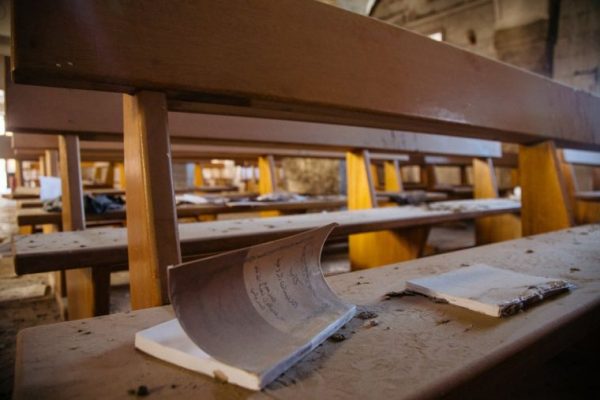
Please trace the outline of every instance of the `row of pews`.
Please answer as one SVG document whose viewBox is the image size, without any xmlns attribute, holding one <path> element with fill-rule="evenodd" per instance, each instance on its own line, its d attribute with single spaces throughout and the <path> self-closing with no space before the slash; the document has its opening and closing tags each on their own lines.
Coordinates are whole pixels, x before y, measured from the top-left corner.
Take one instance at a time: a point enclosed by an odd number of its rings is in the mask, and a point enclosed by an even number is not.
<svg viewBox="0 0 600 400">
<path fill-rule="evenodd" d="M 571 164 L 597 165 L 600 148 L 600 99 L 522 71 L 372 20 L 317 3 L 286 0 L 176 3 L 159 0 L 149 4 L 89 2 L 84 6 L 69 0 L 46 3 L 24 0 L 14 5 L 11 78 L 6 81 L 7 128 L 18 134 L 57 135 L 64 209 L 48 223 L 61 224 L 63 232 L 17 236 L 12 244 L 18 274 L 65 271 L 70 317 L 76 319 L 109 313 L 110 272 L 128 268 L 133 312 L 24 330 L 18 338 L 15 398 L 80 396 L 109 397 L 124 395 L 130 387 L 149 383 L 162 396 L 222 398 L 246 395 L 243 391 L 153 360 L 133 350 L 134 332 L 172 317 L 166 290 L 166 268 L 187 259 L 246 246 L 337 221 L 332 240 L 349 237 L 349 259 L 358 271 L 329 278 L 330 284 L 343 299 L 378 312 L 381 326 L 365 331 L 351 321 L 349 341 L 322 346 L 257 396 L 293 398 L 351 396 L 432 397 L 490 392 L 600 328 L 600 278 L 598 271 L 600 230 L 597 225 L 574 226 L 600 220 L 597 192 L 578 190 Z M 254 146 L 265 188 L 272 185 L 274 156 L 279 148 L 301 157 L 316 151 L 335 153 L 346 160 L 347 198 L 333 208 L 344 205 L 348 210 L 264 218 L 179 224 L 171 168 L 177 153 L 193 158 L 210 154 L 210 145 L 235 154 Z M 405 279 L 443 272 L 479 262 L 532 274 L 564 277 L 580 287 L 571 294 L 505 321 L 492 320 L 421 299 L 383 300 L 387 292 L 402 290 Z M 373 161 L 383 161 L 385 192 L 401 193 L 404 188 L 399 169 L 405 153 L 420 158 L 425 167 L 427 157 L 468 157 L 473 170 L 473 199 L 435 202 L 427 206 L 380 207 Z M 85 153 L 83 143 L 117 142 L 125 162 L 126 228 L 86 229 L 80 163 Z M 477 243 L 485 246 L 418 260 L 432 225 L 476 218 Z M 501 199 L 494 169 L 505 161 L 499 141 L 519 143 L 519 156 L 503 165 L 518 167 L 523 201 Z M 435 172 L 423 167 L 427 191 L 436 188 Z M 469 196 L 465 190 L 438 188 L 455 197 Z M 140 21 L 145 21 L 143 40 L 154 46 L 139 46 Z M 56 368 L 71 372 L 55 376 Z"/>
</svg>

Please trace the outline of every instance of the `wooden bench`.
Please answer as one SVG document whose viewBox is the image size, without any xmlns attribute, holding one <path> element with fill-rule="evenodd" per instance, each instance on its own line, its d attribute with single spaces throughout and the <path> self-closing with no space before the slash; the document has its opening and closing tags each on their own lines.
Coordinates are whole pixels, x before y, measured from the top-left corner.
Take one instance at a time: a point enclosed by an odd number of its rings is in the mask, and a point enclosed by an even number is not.
<svg viewBox="0 0 600 400">
<path fill-rule="evenodd" d="M 552 357 L 586 336 L 594 340 L 600 327 L 600 272 L 597 261 L 600 256 L 600 225 L 592 225 L 430 257 L 380 268 L 328 277 L 327 282 L 342 299 L 377 314 L 378 327 L 365 328 L 361 319 L 353 319 L 342 331 L 347 340 L 337 343 L 328 340 L 262 391 L 254 393 L 160 361 L 134 349 L 135 332 L 175 317 L 171 307 L 159 307 L 79 321 L 67 322 L 25 329 L 18 335 L 14 399 L 55 397 L 60 398 L 96 397 L 101 398 L 119 398 L 142 385 L 147 386 L 151 397 L 224 399 L 249 397 L 298 399 L 350 397 L 355 398 L 473 398 L 510 397 L 511 389 Z M 439 304 L 418 296 L 386 299 L 385 293 L 403 290 L 405 280 L 452 270 L 475 263 L 483 263 L 518 272 L 565 279 L 577 285 L 577 289 L 509 318 L 497 319 L 445 304 Z"/>
<path fill-rule="evenodd" d="M 232 202 L 221 204 L 183 204 L 177 206 L 177 218 L 194 218 L 202 216 L 215 216 L 220 214 L 274 211 L 284 214 L 291 213 L 300 213 L 310 211 L 340 209 L 346 205 L 346 197 L 338 196 L 331 196 L 330 198 L 314 199 L 309 199 L 303 201 L 269 202 L 248 201 Z M 62 221 L 62 213 L 50 211 L 38 208 L 24 208 L 17 211 L 17 225 L 23 226 L 51 224 L 60 225 Z M 116 210 L 98 214 L 86 214 L 86 221 L 92 222 L 99 221 L 124 221 L 126 214 L 125 210 Z"/>
<path fill-rule="evenodd" d="M 527 235 L 573 225 L 568 211 L 553 214 L 554 206 L 568 203 L 555 172 L 554 146 L 600 148 L 600 99 L 511 67 L 460 50 L 395 27 L 314 2 L 276 0 L 185 3 L 172 8 L 165 0 L 139 7 L 133 3 L 121 3 L 117 9 L 97 1 L 82 9 L 68 0 L 46 3 L 24 0 L 14 5 L 12 72 L 16 83 L 124 92 L 122 103 L 128 203 L 137 205 L 127 215 L 132 304 L 135 309 L 167 303 L 165 267 L 181 260 L 170 166 L 170 137 L 202 137 L 197 124 L 185 125 L 199 113 L 223 114 L 351 125 L 362 128 L 349 129 L 330 125 L 303 136 L 291 129 L 283 131 L 261 130 L 253 140 L 311 143 L 361 143 L 351 148 L 394 149 L 421 143 L 417 134 L 400 135 L 397 130 L 501 140 L 521 144 L 519 160 L 523 193 L 523 233 Z M 92 114 L 92 128 L 83 130 L 76 115 L 86 104 L 80 101 L 66 118 L 71 129 L 62 131 L 60 145 L 72 160 L 60 163 L 66 167 L 63 182 L 79 181 L 73 167 L 79 159 L 77 133 L 94 137 L 121 130 L 118 119 L 109 122 L 117 129 L 101 129 L 97 111 L 104 107 L 121 107 L 121 101 L 110 100 L 105 105 L 93 101 L 83 113 Z M 82 230 L 84 217 L 80 206 L 81 192 L 69 193 L 64 227 Z M 152 48 L 137 45 L 139 20 L 145 21 L 144 39 L 153 44 Z M 214 140 L 227 140 L 233 132 L 216 130 L 206 122 Z M 90 282 L 91 269 L 81 269 L 82 282 Z M 364 153 L 354 153 L 356 166 L 364 162 Z M 369 34 L 357 39 L 356 28 Z M 236 26 L 236 30 L 222 30 L 223 24 Z M 181 41 L 181 37 L 204 38 L 200 40 Z M 360 200 L 349 208 L 366 207 Z M 69 23 L 76 11 L 78 24 Z M 50 130 L 50 123 L 40 128 Z M 295 17 L 289 18 L 291 8 Z"/>
<path fill-rule="evenodd" d="M 279 217 L 180 224 L 178 228 L 182 255 L 189 257 L 230 250 L 274 239 L 332 222 L 340 224 L 333 232 L 331 238 L 335 239 L 353 234 L 386 230 L 398 230 L 403 228 L 428 227 L 440 223 L 494 216 L 499 214 L 519 213 L 520 203 L 509 200 L 473 200 L 434 203 L 436 208 L 410 206 L 298 215 Z M 127 262 L 128 237 L 126 228 L 100 228 L 79 231 L 17 236 L 14 241 L 15 270 L 17 274 L 25 274 L 74 269 L 89 266 L 100 279 L 94 280 L 92 289 L 96 295 L 93 302 L 96 315 L 108 313 L 109 295 L 108 281 L 110 272 L 116 267 L 126 268 Z"/>
</svg>

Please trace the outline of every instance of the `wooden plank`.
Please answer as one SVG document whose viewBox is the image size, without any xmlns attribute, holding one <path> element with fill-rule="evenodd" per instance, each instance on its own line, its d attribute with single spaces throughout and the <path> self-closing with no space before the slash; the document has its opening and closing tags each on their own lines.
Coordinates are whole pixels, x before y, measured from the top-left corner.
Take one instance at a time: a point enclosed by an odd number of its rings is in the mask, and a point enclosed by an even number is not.
<svg viewBox="0 0 600 400">
<path fill-rule="evenodd" d="M 163 94 L 143 91 L 131 96 L 123 95 L 125 161 L 126 165 L 126 194 L 129 207 L 127 216 L 131 297 L 132 308 L 137 309 L 166 304 L 168 300 L 166 270 L 168 266 L 180 263 L 181 258 L 172 178 L 167 116 L 166 99 Z"/>
<path fill-rule="evenodd" d="M 267 218 L 232 220 L 184 224 L 179 225 L 181 247 L 184 256 L 188 256 L 230 250 L 335 222 L 341 225 L 333 231 L 332 238 L 344 237 L 350 234 L 370 232 L 378 230 L 408 228 L 483 217 L 505 213 L 519 213 L 520 203 L 510 200 L 484 199 L 474 200 L 452 201 L 452 207 L 444 210 L 432 210 L 425 207 L 407 206 L 307 214 Z M 45 272 L 57 269 L 75 268 L 82 265 L 107 266 L 121 265 L 127 263 L 127 228 L 99 228 L 78 232 L 63 232 L 50 235 L 31 235 L 15 237 L 15 267 L 18 274 Z M 437 207 L 443 207 L 444 202 L 439 202 Z"/>
<path fill-rule="evenodd" d="M 501 215 L 476 219 L 476 244 L 480 245 L 515 239 L 521 237 L 521 233 L 522 229 L 520 217 L 513 214 L 505 214 Z M 498 189 L 493 161 L 489 158 L 484 160 L 475 158 L 473 162 L 474 194 L 475 199 L 495 198 L 499 197 Z"/>
<path fill-rule="evenodd" d="M 213 115 L 204 115 L 176 112 L 169 112 L 169 130 L 175 144 L 179 141 L 200 140 L 218 143 L 267 144 L 271 146 L 275 143 L 281 146 L 296 145 L 329 151 L 333 148 L 343 150 L 358 148 L 387 152 L 402 151 L 435 154 L 448 154 L 485 157 L 498 157 L 502 155 L 500 143 L 491 141 L 423 134 L 408 132 L 314 123 Z M 71 89 L 53 88 L 14 84 L 9 78 L 6 83 L 6 98 L 7 106 L 6 121 L 7 129 L 14 132 L 56 134 L 67 132 L 79 134 L 82 138 L 82 147 L 87 147 L 86 140 L 122 140 L 122 120 L 121 99 L 118 94 Z"/>
<path fill-rule="evenodd" d="M 68 319 L 75 319 L 88 318 L 96 315 L 101 315 L 109 312 L 107 307 L 109 292 L 110 273 L 105 269 L 96 269 L 87 267 L 70 270 L 66 272 L 66 289 L 68 301 Z M 72 135 L 59 136 L 60 171 L 62 190 L 62 229 L 66 231 L 76 231 L 85 229 L 85 218 L 83 204 L 79 151 L 79 137 Z M 82 263 L 79 267 L 85 267 Z"/>
<path fill-rule="evenodd" d="M 364 322 L 355 318 L 342 333 L 348 338 L 342 343 L 326 342 L 261 392 L 251 393 L 252 398 L 261 399 L 273 398 L 302 399 L 343 397 L 393 399 L 408 398 L 436 398 L 442 394 L 449 398 L 511 398 L 512 384 L 518 384 L 546 361 L 588 335 L 593 339 L 599 327 L 599 307 L 600 279 L 598 267 L 600 232 L 596 227 L 586 226 L 558 232 L 425 258 L 381 268 L 328 277 L 328 284 L 347 303 L 366 305 L 364 310 L 376 312 L 379 326 L 366 330 L 360 326 Z M 46 325 L 21 331 L 17 341 L 15 399 L 58 397 L 63 398 L 97 397 L 102 398 L 123 398 L 129 390 L 146 384 L 152 398 L 204 398 L 209 399 L 242 398 L 249 395 L 248 391 L 151 358 L 134 349 L 135 332 L 173 318 L 171 307 L 161 307 L 89 320 L 83 329 L 91 334 L 76 333 L 82 326 L 75 322 Z M 382 300 L 382 295 L 393 290 L 402 290 L 405 281 L 417 277 L 447 272 L 477 262 L 527 274 L 567 279 L 579 288 L 510 318 L 496 320 L 453 306 L 435 303 L 421 297 L 407 297 Z M 569 271 L 568 265 L 577 265 L 578 272 Z M 71 373 L 57 374 L 57 370 Z"/>
<path fill-rule="evenodd" d="M 186 2 L 156 1 L 151 4 L 125 3 L 115 7 L 98 0 L 81 7 L 75 0 L 65 0 L 48 3 L 29 0 L 17 2 L 13 10 L 12 64 L 15 81 L 22 83 L 101 89 L 132 93 L 138 88 L 169 92 L 171 108 L 218 113 L 226 113 L 328 122 L 494 139 L 500 137 L 509 142 L 529 143 L 550 139 L 574 145 L 600 146 L 600 99 L 588 93 L 570 88 L 547 79 L 370 18 L 312 1 L 299 4 L 294 0 L 237 0 L 225 2 Z M 154 45 L 139 47 L 139 37 Z M 456 92 L 461 92 L 461 101 L 456 101 Z M 192 99 L 203 103 L 180 102 Z"/>
<path fill-rule="evenodd" d="M 235 203 L 217 204 L 198 204 L 200 205 L 186 204 L 180 205 L 176 208 L 178 218 L 194 217 L 201 216 L 211 216 L 222 214 L 278 211 L 280 215 L 291 212 L 303 212 L 311 210 L 319 210 L 338 209 L 346 205 L 346 198 L 336 196 L 330 199 L 310 199 L 302 201 L 278 202 L 262 202 L 252 201 Z M 40 208 L 29 207 L 27 205 L 17 211 L 17 225 L 21 226 L 51 224 L 60 224 L 62 220 L 61 212 L 46 211 Z M 125 220 L 126 216 L 125 210 L 116 210 L 100 214 L 86 214 L 85 218 L 88 222 L 109 221 L 117 221 Z M 39 201 L 35 205 L 39 205 Z"/>
<path fill-rule="evenodd" d="M 521 146 L 519 152 L 520 181 L 522 190 L 522 211 L 521 215 L 524 236 L 566 228 L 574 225 L 573 208 L 569 198 L 556 152 L 556 148 L 553 142 L 543 142 L 537 145 L 527 146 Z"/>
</svg>

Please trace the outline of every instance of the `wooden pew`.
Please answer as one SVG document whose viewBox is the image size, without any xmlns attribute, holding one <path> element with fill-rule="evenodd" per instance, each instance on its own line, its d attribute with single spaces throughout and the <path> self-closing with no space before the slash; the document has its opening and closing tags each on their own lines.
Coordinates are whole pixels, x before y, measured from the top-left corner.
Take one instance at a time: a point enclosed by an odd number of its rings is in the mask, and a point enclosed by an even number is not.
<svg viewBox="0 0 600 400">
<path fill-rule="evenodd" d="M 520 207 L 517 201 L 486 199 L 475 201 L 463 201 L 459 212 L 455 209 L 430 209 L 426 206 L 417 207 L 413 206 L 296 215 L 279 217 L 180 224 L 178 228 L 182 253 L 185 258 L 229 250 L 278 238 L 333 222 L 340 224 L 331 235 L 332 241 L 349 235 L 386 229 L 396 230 L 431 226 L 437 224 L 467 219 L 473 219 L 501 214 L 518 212 Z M 116 268 L 122 269 L 128 266 L 128 231 L 124 228 L 98 228 L 79 231 L 17 236 L 14 241 L 15 269 L 18 274 L 25 274 L 58 271 L 79 271 L 83 265 L 100 274 L 108 274 Z M 96 288 L 92 282 L 96 295 L 92 309 L 108 312 L 109 287 Z M 437 208 L 444 205 L 436 202 Z"/>
<path fill-rule="evenodd" d="M 566 201 L 550 172 L 553 141 L 566 146 L 600 148 L 600 116 L 597 112 L 600 99 L 522 71 L 382 23 L 313 2 L 298 3 L 287 0 L 186 3 L 172 8 L 162 0 L 140 7 L 133 3 L 121 4 L 117 10 L 99 1 L 80 7 L 67 0 L 47 4 L 24 0 L 14 6 L 13 78 L 21 83 L 123 92 L 124 132 L 128 201 L 139 205 L 128 216 L 128 236 L 133 308 L 139 308 L 166 303 L 166 266 L 181 261 L 170 168 L 170 139 L 180 127 L 167 111 L 183 112 L 181 121 L 198 112 L 300 120 L 484 138 L 520 143 L 523 195 L 523 232 L 529 234 L 571 226 L 570 218 L 560 215 L 548 221 L 548 205 Z M 329 137 L 320 131 L 294 140 L 321 144 L 333 137 L 361 141 L 365 148 L 397 146 L 401 138 L 392 132 L 378 133 L 363 128 Z M 138 20 L 148 21 L 144 38 L 155 45 L 150 48 L 136 44 Z M 369 33 L 369 40 L 355 40 L 357 26 Z M 237 29 L 223 32 L 224 15 Z M 553 192 L 551 196 L 539 196 L 538 184 Z M 181 42 L 180 36 L 206 39 Z M 151 29 L 169 24 L 174 29 Z M 79 24 L 69 24 L 76 13 Z M 219 132 L 218 137 L 225 140 L 228 132 Z M 92 135 L 107 134 L 94 128 Z M 84 132 L 74 122 L 73 131 Z M 296 18 L 287 18 L 292 8 Z M 294 135 L 291 131 L 275 138 Z M 370 79 L 361 79 L 368 70 Z M 258 20 L 264 29 L 256 30 Z M 449 73 L 448 68 L 462 73 Z"/>
<path fill-rule="evenodd" d="M 14 399 L 55 397 L 64 398 L 94 397 L 103 398 L 125 397 L 129 390 L 146 385 L 151 397 L 170 398 L 196 397 L 210 399 L 243 397 L 296 399 L 349 397 L 362 398 L 510 398 L 512 388 L 554 356 L 584 337 L 595 341 L 600 325 L 600 273 L 596 261 L 600 255 L 600 230 L 597 224 L 435 256 L 380 268 L 328 277 L 327 282 L 343 300 L 378 314 L 379 325 L 368 329 L 361 326 L 366 322 L 355 318 L 341 332 L 347 340 L 337 343 L 328 340 L 261 392 L 252 392 L 154 359 L 135 349 L 133 341 L 136 332 L 174 317 L 171 307 L 159 307 L 79 321 L 68 322 L 25 329 L 18 336 Z M 578 286 L 576 290 L 509 318 L 495 319 L 449 305 L 436 303 L 419 296 L 385 299 L 386 292 L 403 290 L 405 281 L 417 277 L 450 271 L 476 262 L 523 273 L 567 279 Z M 577 265 L 577 271 L 568 268 Z M 57 374 L 56 370 L 70 373 Z"/>
</svg>

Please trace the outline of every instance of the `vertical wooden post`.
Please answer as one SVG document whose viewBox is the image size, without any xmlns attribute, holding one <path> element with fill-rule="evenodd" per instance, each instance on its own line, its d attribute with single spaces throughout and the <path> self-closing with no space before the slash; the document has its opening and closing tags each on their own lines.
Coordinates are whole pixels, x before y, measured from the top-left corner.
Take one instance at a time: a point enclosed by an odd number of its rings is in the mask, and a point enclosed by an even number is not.
<svg viewBox="0 0 600 400">
<path fill-rule="evenodd" d="M 204 186 L 203 170 L 201 164 L 197 163 L 194 166 L 194 187 L 196 188 L 200 188 Z"/>
<path fill-rule="evenodd" d="M 433 190 L 437 184 L 437 178 L 436 173 L 435 166 L 431 165 L 420 165 L 420 179 L 421 183 L 425 185 L 427 190 Z"/>
<path fill-rule="evenodd" d="M 521 222 L 519 217 L 513 214 L 505 214 L 503 215 L 480 218 L 476 219 L 476 244 L 480 245 L 518 238 L 521 236 Z M 474 199 L 498 198 L 498 188 L 492 158 L 480 159 L 475 158 L 473 161 Z"/>
<path fill-rule="evenodd" d="M 59 176 L 58 165 L 58 150 L 45 150 L 45 167 L 46 175 L 55 177 Z"/>
<path fill-rule="evenodd" d="M 381 184 L 379 178 L 378 169 L 378 165 L 372 162 L 370 164 L 372 183 L 373 181 L 373 186 L 376 192 L 381 186 Z"/>
<path fill-rule="evenodd" d="M 403 188 L 402 177 L 400 171 L 398 160 L 385 160 L 384 163 L 385 192 L 402 192 Z"/>
<path fill-rule="evenodd" d="M 129 264 L 132 309 L 138 309 L 161 305 L 168 303 L 167 278 L 166 270 L 168 266 L 180 263 L 181 259 L 172 175 L 171 154 L 168 126 L 166 96 L 162 93 L 143 91 L 133 95 L 123 95 L 124 105 L 124 141 L 126 172 L 127 224 Z"/>
<path fill-rule="evenodd" d="M 16 159 L 15 162 L 15 188 L 22 187 L 24 183 L 23 176 L 23 161 L 21 160 Z"/>
<path fill-rule="evenodd" d="M 50 273 L 49 280 L 50 286 L 52 287 L 60 309 L 62 317 L 66 319 L 68 315 L 67 314 L 66 304 L 62 299 L 67 296 L 66 283 L 66 271 L 56 271 Z M 58 169 L 59 165 L 58 160 L 59 157 L 58 150 L 45 150 L 45 169 L 48 176 L 58 177 L 60 173 Z M 43 233 L 51 233 L 60 231 L 59 226 L 54 224 L 44 224 L 42 228 Z"/>
<path fill-rule="evenodd" d="M 259 194 L 264 195 L 276 192 L 277 190 L 277 184 L 275 164 L 273 155 L 265 155 L 258 158 L 259 181 L 258 180 Z M 281 211 L 273 210 L 271 211 L 261 211 L 260 213 L 261 217 L 273 217 L 282 215 Z"/>
<path fill-rule="evenodd" d="M 126 182 L 125 171 L 124 163 L 116 163 L 116 167 L 118 175 L 120 189 L 125 190 L 126 186 Z"/>
<path fill-rule="evenodd" d="M 106 171 L 106 175 L 104 181 L 104 185 L 105 183 L 108 187 L 113 188 L 114 186 L 114 181 L 115 171 L 114 164 L 113 162 L 109 162 Z"/>
<path fill-rule="evenodd" d="M 259 178 L 259 194 L 263 195 L 275 192 L 277 188 L 276 177 L 274 158 L 272 155 L 267 155 L 265 156 L 260 156 L 258 160 Z"/>
<path fill-rule="evenodd" d="M 62 191 L 62 223 L 64 231 L 85 230 L 85 220 L 80 162 L 79 137 L 74 135 L 60 135 L 59 140 L 60 170 Z M 66 276 L 68 304 L 68 314 L 70 319 L 86 318 L 108 313 L 109 295 L 110 272 L 103 269 L 80 268 L 67 271 Z"/>
<path fill-rule="evenodd" d="M 371 268 L 418 257 L 422 252 L 426 241 L 428 232 L 428 228 L 413 228 L 391 231 L 381 231 L 369 233 L 350 235 L 349 240 L 349 252 L 351 264 L 353 269 Z M 348 152 L 346 156 L 348 209 L 352 210 L 373 208 L 377 206 L 375 190 L 373 183 L 369 151 L 362 151 Z"/>
<path fill-rule="evenodd" d="M 38 161 L 38 169 L 39 175 L 37 176 L 47 176 L 46 172 L 45 163 L 45 159 L 44 155 L 40 155 Z"/>
<path fill-rule="evenodd" d="M 569 199 L 557 156 L 554 142 L 547 141 L 535 145 L 527 146 L 520 146 L 519 155 L 520 181 L 522 189 L 522 209 L 521 213 L 523 228 L 523 235 L 525 236 L 567 228 L 573 226 L 573 209 Z"/>
<path fill-rule="evenodd" d="M 469 182 L 467 170 L 467 166 L 463 165 L 459 167 L 460 169 L 460 182 L 462 186 L 466 186 L 469 185 Z"/>
</svg>

